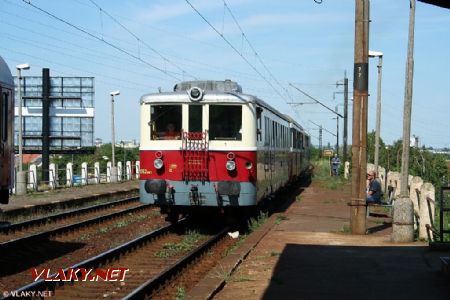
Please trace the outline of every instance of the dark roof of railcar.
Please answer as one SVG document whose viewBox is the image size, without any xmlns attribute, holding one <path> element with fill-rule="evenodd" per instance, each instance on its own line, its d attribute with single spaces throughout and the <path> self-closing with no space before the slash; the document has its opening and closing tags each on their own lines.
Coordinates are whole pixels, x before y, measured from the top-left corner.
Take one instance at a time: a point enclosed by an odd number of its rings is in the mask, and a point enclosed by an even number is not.
<svg viewBox="0 0 450 300">
<path fill-rule="evenodd" d="M 13 78 L 8 66 L 1 56 L 0 59 L 0 82 L 9 86 L 12 88 L 14 87 L 14 83 Z"/>
</svg>

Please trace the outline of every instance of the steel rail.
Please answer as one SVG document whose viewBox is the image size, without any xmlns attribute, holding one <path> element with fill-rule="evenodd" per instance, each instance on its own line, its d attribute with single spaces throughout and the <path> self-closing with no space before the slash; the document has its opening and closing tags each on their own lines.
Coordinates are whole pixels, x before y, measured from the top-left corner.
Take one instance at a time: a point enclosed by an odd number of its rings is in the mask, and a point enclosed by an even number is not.
<svg viewBox="0 0 450 300">
<path fill-rule="evenodd" d="M 63 270 L 66 275 L 69 269 L 84 268 L 86 269 L 91 268 L 95 268 L 107 262 L 109 262 L 119 258 L 124 254 L 130 251 L 130 250 L 138 248 L 150 240 L 161 236 L 175 229 L 176 227 L 181 225 L 186 222 L 186 219 L 182 219 L 177 223 L 168 225 L 152 232 L 121 245 L 88 259 L 74 265 Z M 44 279 L 39 279 L 38 281 L 31 283 L 16 290 L 18 294 L 29 291 L 55 291 L 56 286 L 64 284 L 64 282 L 58 281 L 44 281 Z M 56 273 L 48 277 L 51 278 L 55 278 L 58 274 Z M 7 296 L 1 299 L 9 299 Z"/>
<path fill-rule="evenodd" d="M 139 197 L 131 197 L 110 202 L 82 208 L 69 211 L 53 215 L 46 216 L 25 221 L 17 223 L 10 224 L 4 225 L 0 225 L 0 233 L 8 234 L 8 233 L 21 230 L 27 228 L 38 225 L 42 225 L 46 224 L 50 222 L 55 222 L 59 220 L 79 215 L 88 213 L 99 210 L 106 209 L 113 206 L 126 204 L 134 201 L 139 200 Z"/>
<path fill-rule="evenodd" d="M 28 244 L 33 241 L 40 240 L 48 238 L 52 236 L 58 235 L 78 229 L 84 227 L 94 224 L 99 223 L 131 213 L 145 209 L 154 206 L 151 204 L 144 204 L 139 206 L 97 217 L 60 227 L 43 232 L 30 235 L 12 240 L 6 242 L 0 243 L 0 253 L 6 253 L 12 249 L 12 248 Z"/>
<path fill-rule="evenodd" d="M 166 282 L 182 271 L 186 267 L 200 257 L 205 253 L 214 245 L 221 239 L 225 236 L 230 229 L 229 228 L 225 228 L 212 238 L 207 241 L 197 248 L 188 253 L 189 254 L 179 260 L 174 264 L 159 274 L 158 276 L 151 279 L 144 283 L 129 294 L 122 299 L 146 299 L 155 291 Z"/>
</svg>

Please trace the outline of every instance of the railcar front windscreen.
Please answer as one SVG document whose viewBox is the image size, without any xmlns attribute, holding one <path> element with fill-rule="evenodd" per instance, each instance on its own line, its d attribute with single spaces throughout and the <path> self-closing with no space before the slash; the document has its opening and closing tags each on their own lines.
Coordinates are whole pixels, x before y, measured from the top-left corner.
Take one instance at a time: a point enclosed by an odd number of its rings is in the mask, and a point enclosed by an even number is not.
<svg viewBox="0 0 450 300">
<path fill-rule="evenodd" d="M 182 105 L 151 105 L 151 118 L 150 122 L 151 128 L 151 140 L 177 140 L 181 139 L 182 115 Z"/>
<path fill-rule="evenodd" d="M 209 105 L 209 135 L 211 140 L 235 140 L 242 141 L 242 106 L 238 105 Z"/>
</svg>

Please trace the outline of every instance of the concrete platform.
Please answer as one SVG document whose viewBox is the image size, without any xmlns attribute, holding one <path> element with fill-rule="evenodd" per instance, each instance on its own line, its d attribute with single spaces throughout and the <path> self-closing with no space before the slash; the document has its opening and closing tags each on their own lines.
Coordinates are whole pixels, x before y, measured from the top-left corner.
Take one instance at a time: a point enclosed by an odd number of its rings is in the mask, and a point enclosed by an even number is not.
<svg viewBox="0 0 450 300">
<path fill-rule="evenodd" d="M 441 256 L 450 256 L 447 252 L 429 251 L 428 243 L 418 242 L 403 244 L 392 243 L 390 237 L 391 230 L 389 222 L 381 218 L 369 218 L 367 224 L 369 235 L 350 235 L 349 230 L 349 219 L 350 209 L 347 204 L 350 195 L 349 186 L 337 191 L 324 190 L 320 185 L 312 183 L 286 211 L 269 218 L 267 232 L 262 234 L 262 238 L 235 270 L 232 275 L 222 279 L 225 283 L 223 288 L 215 295 L 213 299 L 382 299 L 450 299 L 450 282 L 441 270 Z M 209 277 L 216 277 L 215 283 L 211 278 L 207 278 L 186 295 L 186 299 L 207 299 L 208 281 L 217 285 L 217 272 L 212 271 Z"/>
</svg>

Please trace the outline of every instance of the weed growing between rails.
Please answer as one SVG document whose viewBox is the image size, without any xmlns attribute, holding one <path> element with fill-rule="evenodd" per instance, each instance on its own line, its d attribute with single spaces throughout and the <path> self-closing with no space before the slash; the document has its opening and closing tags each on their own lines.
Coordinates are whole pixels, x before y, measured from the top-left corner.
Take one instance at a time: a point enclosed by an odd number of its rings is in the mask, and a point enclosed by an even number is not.
<svg viewBox="0 0 450 300">
<path fill-rule="evenodd" d="M 330 162 L 326 159 L 322 159 L 311 163 L 314 165 L 313 177 L 313 181 L 320 183 L 324 188 L 332 190 L 343 190 L 346 185 L 350 184 L 350 181 L 344 178 L 342 173 L 338 176 L 330 176 Z"/>
</svg>

